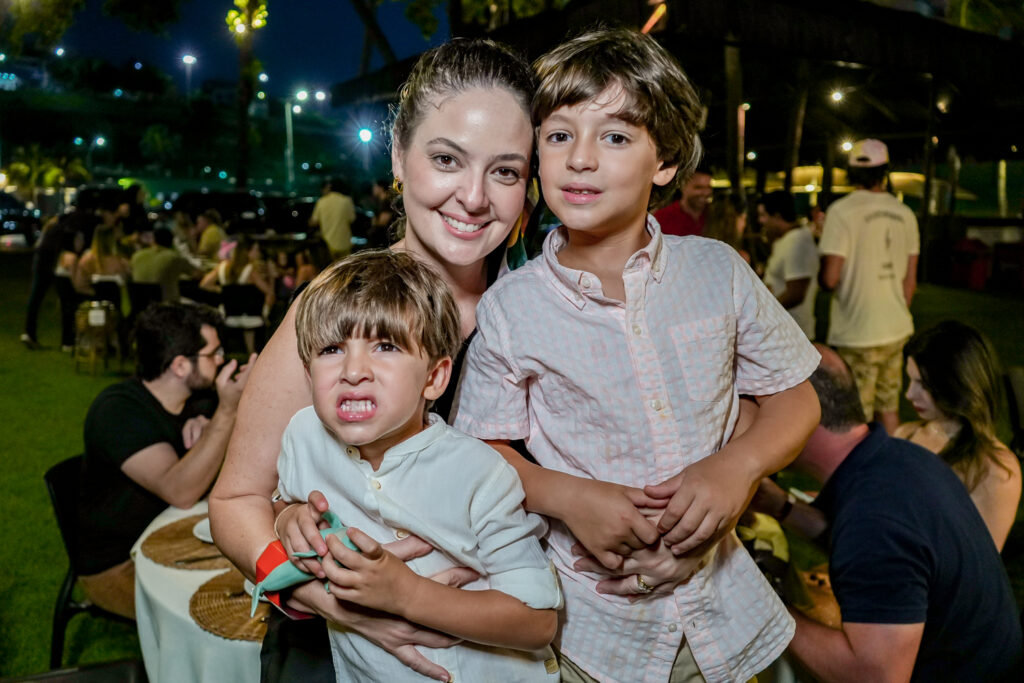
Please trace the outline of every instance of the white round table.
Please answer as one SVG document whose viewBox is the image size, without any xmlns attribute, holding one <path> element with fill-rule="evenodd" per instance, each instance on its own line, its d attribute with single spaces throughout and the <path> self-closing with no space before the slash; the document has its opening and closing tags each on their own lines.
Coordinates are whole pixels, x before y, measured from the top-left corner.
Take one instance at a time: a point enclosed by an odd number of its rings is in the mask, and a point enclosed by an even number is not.
<svg viewBox="0 0 1024 683">
<path fill-rule="evenodd" d="M 136 616 L 139 639 L 148 678 L 151 683 L 258 683 L 260 676 L 260 642 L 226 639 L 203 630 L 189 614 L 190 598 L 203 583 L 228 570 L 220 569 L 210 570 L 180 569 L 160 565 L 147 558 L 140 550 L 143 540 L 152 532 L 181 518 L 207 512 L 207 504 L 205 500 L 186 510 L 170 507 L 158 516 L 146 529 L 132 548 L 136 571 Z"/>
</svg>

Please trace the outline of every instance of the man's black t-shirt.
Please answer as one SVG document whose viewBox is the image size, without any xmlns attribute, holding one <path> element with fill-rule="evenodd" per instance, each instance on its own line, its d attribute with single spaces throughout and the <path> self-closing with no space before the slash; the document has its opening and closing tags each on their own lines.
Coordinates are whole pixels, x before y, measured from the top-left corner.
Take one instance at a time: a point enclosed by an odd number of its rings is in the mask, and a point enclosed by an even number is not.
<svg viewBox="0 0 1024 683">
<path fill-rule="evenodd" d="M 845 623 L 925 624 L 912 678 L 922 681 L 992 681 L 1004 679 L 1019 663 L 1022 650 L 1021 627 L 1007 575 L 989 531 L 963 485 L 949 466 L 934 454 L 904 440 L 889 438 L 881 427 L 873 424 L 870 433 L 833 473 L 815 503 L 829 520 L 831 537 L 830 578 Z"/>
<path fill-rule="evenodd" d="M 108 387 L 99 394 L 88 411 L 84 427 L 85 451 L 80 498 L 77 554 L 80 572 L 86 575 L 98 573 L 128 559 L 131 547 L 152 520 L 168 506 L 166 502 L 130 479 L 121 470 L 121 465 L 134 454 L 152 445 L 167 442 L 180 457 L 186 452 L 182 437 L 185 415 L 170 415 L 138 379 L 133 378 Z"/>
</svg>

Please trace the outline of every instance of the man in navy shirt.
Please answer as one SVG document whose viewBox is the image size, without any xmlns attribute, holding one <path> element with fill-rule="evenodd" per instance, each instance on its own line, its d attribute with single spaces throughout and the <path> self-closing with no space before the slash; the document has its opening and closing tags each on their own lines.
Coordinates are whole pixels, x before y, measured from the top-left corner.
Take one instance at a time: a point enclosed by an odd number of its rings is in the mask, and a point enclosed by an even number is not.
<svg viewBox="0 0 1024 683">
<path fill-rule="evenodd" d="M 829 541 L 831 584 L 842 613 L 842 630 L 826 627 L 794 611 L 798 626 L 789 651 L 820 680 L 893 681 L 986 681 L 1017 680 L 1023 645 L 1017 610 L 1005 570 L 991 537 L 961 481 L 936 455 L 906 441 L 890 438 L 879 424 L 865 425 L 856 387 L 849 369 L 833 350 L 819 346 L 823 361 L 811 378 L 822 407 L 821 423 L 794 464 L 825 484 L 812 507 L 799 503 L 766 479 L 752 504 L 812 538 L 825 534 Z"/>
</svg>

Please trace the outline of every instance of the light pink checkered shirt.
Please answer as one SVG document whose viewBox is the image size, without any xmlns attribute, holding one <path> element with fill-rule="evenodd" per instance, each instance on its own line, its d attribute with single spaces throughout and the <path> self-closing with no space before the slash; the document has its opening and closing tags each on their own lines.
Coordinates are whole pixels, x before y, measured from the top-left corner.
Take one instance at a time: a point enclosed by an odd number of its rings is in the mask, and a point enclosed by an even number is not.
<svg viewBox="0 0 1024 683">
<path fill-rule="evenodd" d="M 649 245 L 629 258 L 624 270 L 626 304 L 603 297 L 598 277 L 559 265 L 556 255 L 567 241 L 562 228 L 547 237 L 542 255 L 492 285 L 478 306 L 478 331 L 468 355 L 455 426 L 481 439 L 526 439 L 531 452 L 542 466 L 580 476 L 636 486 L 660 482 L 721 448 L 736 425 L 739 394 L 768 395 L 794 386 L 808 377 L 820 359 L 800 329 L 736 253 L 722 242 L 695 237 L 663 237 L 655 220 L 648 217 Z M 623 597 L 597 594 L 595 576 L 574 571 L 570 549 L 575 541 L 564 525 L 556 521 L 549 532 L 550 554 L 561 575 L 566 605 L 558 644 L 562 652 L 598 680 L 623 683 L 666 682 L 684 634 L 707 681 L 746 681 L 779 656 L 793 635 L 794 623 L 734 534 L 722 540 L 710 564 L 672 594 L 631 604 Z"/>
</svg>

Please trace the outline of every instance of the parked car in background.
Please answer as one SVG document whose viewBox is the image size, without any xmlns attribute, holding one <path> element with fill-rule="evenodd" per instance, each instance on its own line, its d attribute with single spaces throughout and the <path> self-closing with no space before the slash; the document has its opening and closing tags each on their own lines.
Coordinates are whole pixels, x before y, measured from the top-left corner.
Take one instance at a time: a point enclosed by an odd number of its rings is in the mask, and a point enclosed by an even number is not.
<svg viewBox="0 0 1024 683">
<path fill-rule="evenodd" d="M 278 234 L 285 234 L 306 233 L 311 231 L 308 225 L 317 198 L 310 196 L 291 196 L 280 194 L 265 194 L 262 198 L 266 207 L 266 228 Z"/>
<path fill-rule="evenodd" d="M 266 208 L 260 196 L 250 192 L 212 191 L 187 191 L 180 194 L 172 203 L 172 212 L 185 211 L 195 220 L 201 213 L 214 208 L 221 216 L 224 222 L 223 228 L 230 234 L 260 234 L 266 230 Z"/>
<path fill-rule="evenodd" d="M 0 191 L 0 248 L 12 250 L 32 248 L 38 238 L 41 226 L 40 210 L 36 209 L 30 209 L 19 199 L 10 193 Z"/>
</svg>

